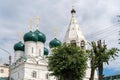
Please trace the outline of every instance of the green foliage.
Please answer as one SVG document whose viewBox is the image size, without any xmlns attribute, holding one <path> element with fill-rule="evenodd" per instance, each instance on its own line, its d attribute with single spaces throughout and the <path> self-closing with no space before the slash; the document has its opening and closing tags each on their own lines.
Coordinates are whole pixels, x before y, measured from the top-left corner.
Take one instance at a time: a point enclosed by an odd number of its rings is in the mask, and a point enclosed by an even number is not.
<svg viewBox="0 0 120 80">
<path fill-rule="evenodd" d="M 98 68 L 99 78 L 99 80 L 102 80 L 103 78 L 102 74 L 103 76 L 103 63 L 105 63 L 109 64 L 108 60 L 109 61 L 111 59 L 115 59 L 115 57 L 119 56 L 117 54 L 119 51 L 119 49 L 115 48 L 107 49 L 107 44 L 106 46 L 104 41 L 103 44 L 100 39 L 97 43 L 93 41 L 92 43 L 91 41 L 91 48 L 92 46 L 91 52 L 89 56 L 91 60 L 91 70 L 95 69 L 94 70 L 96 69 L 94 68 Z M 92 76 L 93 78 L 93 75 Z"/>
<path fill-rule="evenodd" d="M 48 58 L 48 67 L 49 71 L 53 72 L 51 74 L 57 77 L 58 79 L 59 80 L 82 80 L 85 75 L 85 71 L 87 67 L 87 59 L 85 51 L 81 50 L 80 47 L 76 47 L 69 44 L 64 44 L 61 46 L 57 47 L 53 49 L 52 48 L 52 53 Z"/>
<path fill-rule="evenodd" d="M 98 61 L 97 64 L 99 63 L 100 64 L 106 63 L 109 64 L 108 60 L 109 61 L 111 59 L 115 59 L 115 57 L 119 56 L 117 55 L 118 51 L 118 49 L 117 48 L 113 48 L 109 49 L 105 48 L 105 50 L 101 51 L 101 49 L 100 49 L 98 54 L 100 55 L 98 56 L 96 56 L 96 61 Z M 103 46 L 103 48 L 104 48 L 104 47 Z"/>
<path fill-rule="evenodd" d="M 107 47 L 104 43 L 103 45 L 100 41 L 100 45 L 98 42 L 98 46 L 95 42 L 92 42 L 91 44 L 92 50 L 91 48 L 90 58 L 95 60 L 96 61 L 94 65 L 95 66 L 97 67 L 98 65 L 97 66 L 98 62 L 100 63 L 104 63 L 102 62 L 108 63 L 108 62 L 111 58 L 115 59 L 115 57 L 119 56 L 117 54 L 119 50 L 120 49 L 115 48 L 107 49 Z"/>
</svg>

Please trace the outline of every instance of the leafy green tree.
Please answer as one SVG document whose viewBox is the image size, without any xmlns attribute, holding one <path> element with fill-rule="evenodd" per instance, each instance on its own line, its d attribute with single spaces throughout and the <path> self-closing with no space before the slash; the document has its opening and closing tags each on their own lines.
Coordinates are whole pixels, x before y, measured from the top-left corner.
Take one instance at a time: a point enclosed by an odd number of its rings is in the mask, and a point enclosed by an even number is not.
<svg viewBox="0 0 120 80">
<path fill-rule="evenodd" d="M 52 49 L 52 53 L 51 54 L 48 58 L 48 67 L 49 71 L 53 72 L 50 74 L 53 75 L 59 79 L 57 80 L 83 80 L 84 75 L 85 77 L 85 73 L 87 66 L 87 62 L 86 51 L 81 49 L 79 48 L 81 47 L 77 47 L 70 44 L 63 44 L 63 45 Z"/>
<path fill-rule="evenodd" d="M 98 80 L 103 80 L 103 64 L 106 63 L 108 64 L 110 62 L 108 62 L 111 58 L 115 59 L 115 57 L 116 57 L 119 50 L 116 48 L 107 49 L 107 44 L 106 46 L 104 42 L 104 45 L 101 41 L 100 39 L 97 43 L 93 41 L 92 43 L 91 41 L 91 46 L 92 48 L 90 56 L 92 64 L 91 62 L 91 73 L 92 77 L 91 75 L 90 80 L 93 80 L 94 74 L 95 69 L 98 68 L 98 72 L 99 78 Z"/>
</svg>

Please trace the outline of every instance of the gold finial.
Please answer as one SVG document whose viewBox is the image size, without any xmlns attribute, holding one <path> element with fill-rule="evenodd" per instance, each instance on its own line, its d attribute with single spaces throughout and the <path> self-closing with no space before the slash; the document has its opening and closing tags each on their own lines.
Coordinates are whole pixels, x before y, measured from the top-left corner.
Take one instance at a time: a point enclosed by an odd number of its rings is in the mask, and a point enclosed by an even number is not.
<svg viewBox="0 0 120 80">
<path fill-rule="evenodd" d="M 40 18 L 38 15 L 36 18 L 36 24 L 37 30 L 39 28 L 39 24 Z"/>
<path fill-rule="evenodd" d="M 57 27 L 55 27 L 53 28 L 54 34 L 55 38 L 57 35 Z"/>
<path fill-rule="evenodd" d="M 32 31 L 32 26 L 33 22 L 31 18 L 30 20 L 30 31 Z"/>
<path fill-rule="evenodd" d="M 21 30 L 19 33 L 20 41 L 22 41 L 22 35 L 23 35 Z"/>
</svg>

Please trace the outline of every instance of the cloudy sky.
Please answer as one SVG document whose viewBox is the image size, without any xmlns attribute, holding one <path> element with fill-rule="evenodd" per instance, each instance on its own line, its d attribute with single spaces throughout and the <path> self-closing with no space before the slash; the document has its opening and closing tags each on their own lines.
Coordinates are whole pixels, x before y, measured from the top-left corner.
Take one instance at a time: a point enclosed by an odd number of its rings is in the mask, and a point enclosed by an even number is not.
<svg viewBox="0 0 120 80">
<path fill-rule="evenodd" d="M 30 30 L 29 25 L 29 21 L 32 17 L 33 21 L 33 31 L 36 29 L 35 24 L 35 18 L 36 16 L 40 16 L 40 19 L 39 30 L 45 34 L 47 38 L 46 45 L 47 48 L 49 43 L 54 37 L 53 32 L 53 28 L 56 27 L 57 27 L 57 38 L 61 40 L 62 41 L 64 37 L 66 31 L 68 27 L 71 17 L 71 12 L 70 14 L 71 6 L 71 0 L 0 0 L 0 48 L 2 48 L 8 51 L 14 56 L 14 52 L 13 48 L 14 44 L 18 42 L 20 40 L 19 33 L 21 30 L 23 33 L 24 34 Z M 77 20 L 86 38 L 89 42 L 94 40 L 95 41 L 100 40 L 98 39 L 106 40 L 106 43 L 109 48 L 113 47 L 117 47 L 120 48 L 120 45 L 118 45 L 118 41 L 119 35 L 118 37 L 118 32 L 120 29 L 120 25 L 118 21 L 118 17 L 116 16 L 120 15 L 120 0 L 74 0 L 74 5 L 77 12 L 76 17 L 77 15 Z M 111 60 L 109 65 L 105 65 L 105 69 L 104 74 L 107 75 L 120 73 L 120 57 L 117 57 L 116 60 Z M 1 63 L 9 61 L 7 60 L 8 56 L 7 53 L 1 50 L 0 51 L 0 61 Z"/>
</svg>

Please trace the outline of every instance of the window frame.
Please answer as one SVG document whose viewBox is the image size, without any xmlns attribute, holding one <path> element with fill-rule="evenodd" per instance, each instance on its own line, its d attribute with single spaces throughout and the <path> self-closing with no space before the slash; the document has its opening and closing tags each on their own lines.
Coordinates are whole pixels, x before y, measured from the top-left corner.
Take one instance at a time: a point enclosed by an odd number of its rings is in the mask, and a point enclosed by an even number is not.
<svg viewBox="0 0 120 80">
<path fill-rule="evenodd" d="M 32 72 L 32 77 L 35 78 L 37 78 L 37 72 L 35 71 Z"/>
<path fill-rule="evenodd" d="M 34 48 L 32 46 L 32 53 L 34 53 Z"/>
<path fill-rule="evenodd" d="M 71 45 L 76 46 L 77 46 L 76 40 L 71 40 L 70 43 Z"/>
</svg>

